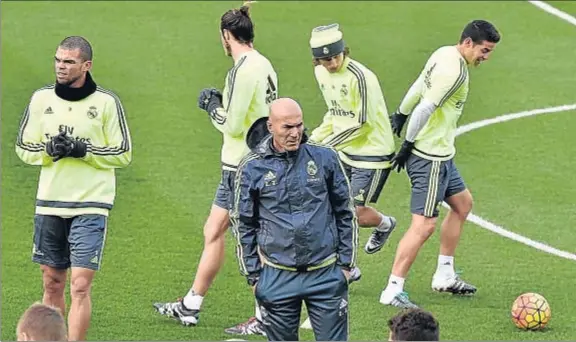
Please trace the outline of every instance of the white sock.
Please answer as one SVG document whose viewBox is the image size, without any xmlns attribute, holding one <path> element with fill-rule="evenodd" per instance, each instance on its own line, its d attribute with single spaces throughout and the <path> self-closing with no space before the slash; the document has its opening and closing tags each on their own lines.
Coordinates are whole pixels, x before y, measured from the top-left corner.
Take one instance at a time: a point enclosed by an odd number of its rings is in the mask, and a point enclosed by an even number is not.
<svg viewBox="0 0 576 342">
<path fill-rule="evenodd" d="M 194 292 L 191 288 L 188 293 L 186 295 L 183 300 L 183 303 L 185 307 L 191 310 L 200 310 L 202 303 L 204 297 L 196 294 Z"/>
<path fill-rule="evenodd" d="M 257 321 L 262 321 L 261 312 L 257 301 L 255 301 L 255 317 L 259 320 Z"/>
<path fill-rule="evenodd" d="M 381 213 L 379 213 L 381 220 L 380 224 L 376 227 L 377 230 L 382 231 L 388 231 L 391 227 L 392 223 L 391 218 Z"/>
<path fill-rule="evenodd" d="M 439 255 L 438 259 L 438 263 L 436 273 L 440 275 L 448 277 L 452 277 L 455 275 L 454 266 L 454 257 L 452 256 Z"/>
<path fill-rule="evenodd" d="M 396 294 L 402 292 L 403 292 L 403 288 L 405 280 L 405 278 L 398 277 L 392 274 L 391 274 L 389 278 L 389 281 L 385 291 L 392 291 L 392 293 Z"/>
</svg>

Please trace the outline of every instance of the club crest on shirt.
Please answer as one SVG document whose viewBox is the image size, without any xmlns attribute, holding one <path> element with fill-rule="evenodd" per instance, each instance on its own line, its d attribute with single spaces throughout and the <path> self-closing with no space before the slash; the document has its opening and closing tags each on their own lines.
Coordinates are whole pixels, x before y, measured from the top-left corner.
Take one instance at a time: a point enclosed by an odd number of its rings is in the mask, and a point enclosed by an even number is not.
<svg viewBox="0 0 576 342">
<path fill-rule="evenodd" d="M 348 95 L 348 90 L 345 84 L 342 84 L 342 86 L 340 92 L 342 97 L 344 97 Z"/>
<path fill-rule="evenodd" d="M 313 176 L 315 176 L 318 170 L 316 165 L 314 161 L 312 160 L 310 160 L 307 164 L 307 171 L 308 175 Z"/>
<path fill-rule="evenodd" d="M 309 185 L 313 183 L 319 183 L 321 180 L 321 178 L 317 176 L 318 170 L 317 166 L 313 160 L 309 160 L 311 161 L 308 161 L 306 169 L 308 176 L 307 180 L 307 184 Z"/>
<path fill-rule="evenodd" d="M 87 112 L 87 116 L 91 119 L 93 119 L 97 117 L 98 116 L 98 112 L 96 107 L 94 106 L 90 106 L 88 111 Z"/>
</svg>

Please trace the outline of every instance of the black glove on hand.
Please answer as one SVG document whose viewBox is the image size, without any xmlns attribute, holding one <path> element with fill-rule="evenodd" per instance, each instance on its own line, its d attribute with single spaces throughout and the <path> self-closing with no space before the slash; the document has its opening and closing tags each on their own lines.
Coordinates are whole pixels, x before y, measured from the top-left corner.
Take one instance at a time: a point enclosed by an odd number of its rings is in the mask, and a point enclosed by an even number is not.
<svg viewBox="0 0 576 342">
<path fill-rule="evenodd" d="M 405 166 L 405 164 L 410 155 L 414 145 L 414 143 L 405 140 L 402 145 L 400 149 L 393 159 L 392 160 L 392 165 L 391 167 L 393 171 L 394 169 L 395 167 L 399 173 Z"/>
<path fill-rule="evenodd" d="M 390 116 L 390 120 L 392 128 L 393 133 L 400 137 L 403 127 L 409 115 L 405 115 L 399 112 L 396 112 Z"/>
<path fill-rule="evenodd" d="M 219 107 L 222 107 L 222 95 L 217 89 L 213 88 L 204 88 L 200 93 L 198 100 L 198 105 L 200 109 L 204 110 L 209 113 L 210 113 Z"/>
<path fill-rule="evenodd" d="M 61 132 L 56 136 L 51 139 L 46 145 L 46 151 L 49 156 L 54 157 L 52 162 L 56 162 L 63 158 L 70 156 L 76 158 L 81 158 L 85 156 L 87 151 L 87 147 L 85 143 L 79 140 L 75 140 L 67 136 L 65 132 Z"/>
<path fill-rule="evenodd" d="M 56 162 L 61 159 L 69 155 L 72 147 L 68 140 L 65 132 L 60 132 L 57 136 L 53 137 L 46 145 L 46 152 L 49 156 L 53 157 L 53 162 Z"/>
<path fill-rule="evenodd" d="M 82 158 L 86 156 L 87 150 L 87 144 L 79 140 L 74 140 L 70 139 L 71 144 L 72 146 L 71 150 L 69 154 L 70 157 L 78 158 Z"/>
</svg>

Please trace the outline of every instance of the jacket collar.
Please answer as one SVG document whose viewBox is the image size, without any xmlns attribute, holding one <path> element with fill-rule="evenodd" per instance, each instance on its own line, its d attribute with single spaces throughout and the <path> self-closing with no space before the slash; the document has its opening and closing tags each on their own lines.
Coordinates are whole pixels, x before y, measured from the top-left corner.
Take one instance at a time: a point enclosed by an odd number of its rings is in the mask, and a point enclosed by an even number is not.
<svg viewBox="0 0 576 342">
<path fill-rule="evenodd" d="M 267 123 L 268 117 L 261 117 L 253 123 L 247 132 L 245 140 L 247 145 L 252 152 L 263 157 L 269 157 L 274 156 L 282 158 L 291 158 L 297 156 L 299 150 L 292 152 L 285 152 L 281 153 L 276 151 L 273 145 L 272 136 L 267 127 Z M 305 128 L 302 135 L 301 144 L 304 144 L 308 141 L 307 128 Z"/>
<path fill-rule="evenodd" d="M 305 130 L 303 133 L 299 149 L 295 151 L 279 152 L 274 148 L 272 136 L 273 135 L 269 134 L 261 140 L 261 141 L 253 150 L 253 152 L 265 158 L 272 157 L 276 157 L 286 159 L 292 159 L 296 157 L 304 144 L 308 141 L 308 137 Z"/>
</svg>

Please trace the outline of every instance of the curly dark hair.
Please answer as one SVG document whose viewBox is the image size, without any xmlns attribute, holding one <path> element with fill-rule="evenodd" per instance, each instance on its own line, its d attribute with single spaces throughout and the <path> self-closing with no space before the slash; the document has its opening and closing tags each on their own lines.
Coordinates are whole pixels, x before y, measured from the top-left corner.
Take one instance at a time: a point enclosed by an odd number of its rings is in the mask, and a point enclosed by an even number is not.
<svg viewBox="0 0 576 342">
<path fill-rule="evenodd" d="M 388 326 L 392 334 L 392 339 L 395 341 L 439 341 L 439 324 L 432 314 L 421 309 L 408 309 L 403 311 L 402 311 L 388 321 Z"/>
</svg>

